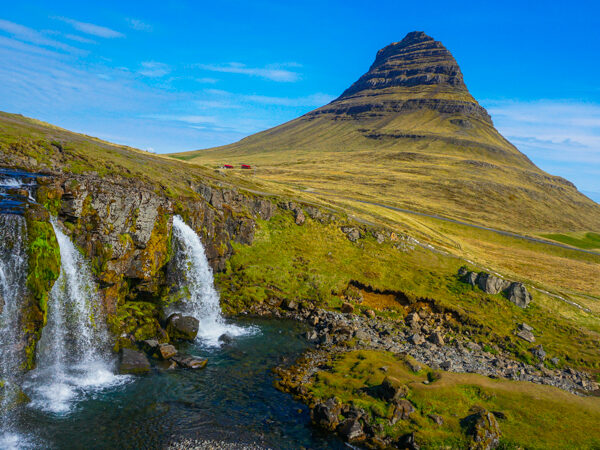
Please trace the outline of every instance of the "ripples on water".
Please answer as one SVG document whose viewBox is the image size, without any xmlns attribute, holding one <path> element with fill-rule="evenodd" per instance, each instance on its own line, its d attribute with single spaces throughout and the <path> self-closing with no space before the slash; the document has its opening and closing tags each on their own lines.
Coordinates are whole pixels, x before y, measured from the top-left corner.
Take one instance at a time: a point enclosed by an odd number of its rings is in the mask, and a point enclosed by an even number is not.
<svg viewBox="0 0 600 450">
<path fill-rule="evenodd" d="M 242 321 L 228 324 L 243 328 L 254 327 L 254 334 L 235 337 L 232 343 L 216 348 L 200 341 L 180 346 L 180 351 L 208 358 L 209 364 L 201 371 L 181 370 L 168 371 L 155 366 L 149 375 L 129 378 L 129 382 L 111 385 L 82 387 L 77 391 L 77 400 L 69 411 L 58 413 L 33 407 L 28 407 L 22 417 L 22 429 L 28 430 L 36 436 L 36 448 L 162 448 L 185 438 L 231 442 L 254 443 L 271 448 L 343 448 L 337 439 L 322 434 L 309 426 L 309 413 L 307 408 L 273 387 L 272 368 L 282 363 L 291 363 L 308 345 L 301 336 L 304 330 L 300 325 L 285 321 L 257 320 L 252 322 Z"/>
</svg>

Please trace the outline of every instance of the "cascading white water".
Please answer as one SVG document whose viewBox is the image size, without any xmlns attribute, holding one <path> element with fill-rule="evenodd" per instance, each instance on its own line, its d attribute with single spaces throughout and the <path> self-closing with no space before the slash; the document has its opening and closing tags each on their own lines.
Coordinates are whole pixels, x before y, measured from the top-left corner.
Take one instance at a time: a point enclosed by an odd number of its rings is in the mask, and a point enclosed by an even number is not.
<svg viewBox="0 0 600 450">
<path fill-rule="evenodd" d="M 16 418 L 19 393 L 19 385 L 22 372 L 21 365 L 23 361 L 22 342 L 22 335 L 20 323 L 20 301 L 24 297 L 26 289 L 27 258 L 23 241 L 26 229 L 25 221 L 22 216 L 0 214 L 0 221 L 0 448 L 17 448 L 23 440 L 16 432 Z"/>
<path fill-rule="evenodd" d="M 175 263 L 178 271 L 186 285 L 188 293 L 185 300 L 179 302 L 170 308 L 170 312 L 178 312 L 191 315 L 200 321 L 199 326 L 198 339 L 209 346 L 219 346 L 219 337 L 225 334 L 233 337 L 255 332 L 254 328 L 245 328 L 226 323 L 221 313 L 219 296 L 214 287 L 212 270 L 208 262 L 203 245 L 199 237 L 192 228 L 187 225 L 180 216 L 175 216 L 173 220 L 174 239 L 176 246 Z"/>
<path fill-rule="evenodd" d="M 43 330 L 37 351 L 37 368 L 31 373 L 32 406 L 58 413 L 69 411 L 76 400 L 90 389 L 102 388 L 122 382 L 127 377 L 115 376 L 108 351 L 109 340 L 97 290 L 92 278 L 90 270 L 83 257 L 54 221 L 53 226 L 60 249 L 61 261 L 61 272 L 49 295 L 47 323 Z"/>
</svg>

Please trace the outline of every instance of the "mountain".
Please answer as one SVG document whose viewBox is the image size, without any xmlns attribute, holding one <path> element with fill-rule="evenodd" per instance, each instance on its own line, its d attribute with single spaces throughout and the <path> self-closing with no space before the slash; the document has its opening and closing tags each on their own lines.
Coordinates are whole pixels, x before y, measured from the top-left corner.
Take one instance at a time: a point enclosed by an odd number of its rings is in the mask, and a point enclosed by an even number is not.
<svg viewBox="0 0 600 450">
<path fill-rule="evenodd" d="M 583 195 L 569 181 L 543 172 L 496 130 L 490 116 L 468 91 L 458 64 L 450 52 L 440 43 L 422 32 L 411 32 L 403 39 L 380 50 L 369 70 L 335 100 L 292 121 L 248 137 L 236 143 L 220 147 L 171 155 L 177 158 L 197 163 L 214 165 L 246 163 L 254 166 L 256 177 L 322 193 L 374 202 L 522 232 L 600 230 L 600 206 Z"/>
</svg>

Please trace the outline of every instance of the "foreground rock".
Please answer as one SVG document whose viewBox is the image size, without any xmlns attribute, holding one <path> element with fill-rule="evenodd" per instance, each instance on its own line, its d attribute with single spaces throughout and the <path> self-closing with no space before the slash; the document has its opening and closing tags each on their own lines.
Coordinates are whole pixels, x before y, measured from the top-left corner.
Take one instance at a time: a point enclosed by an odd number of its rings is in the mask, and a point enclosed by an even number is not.
<svg viewBox="0 0 600 450">
<path fill-rule="evenodd" d="M 497 448 L 500 442 L 501 433 L 499 425 L 497 420 L 493 413 L 485 410 L 482 410 L 467 418 L 465 420 L 473 437 L 473 442 L 470 447 L 471 450 L 491 450 Z"/>
<path fill-rule="evenodd" d="M 124 374 L 132 374 L 137 375 L 147 373 L 150 369 L 150 362 L 144 353 L 131 349 L 125 348 L 121 350 L 120 357 L 119 373 Z"/>
<path fill-rule="evenodd" d="M 174 313 L 168 317 L 167 321 L 166 330 L 169 336 L 173 340 L 184 340 L 193 341 L 197 335 L 199 327 L 199 322 L 196 318 L 189 316 L 185 316 L 179 313 Z"/>
<path fill-rule="evenodd" d="M 204 368 L 207 364 L 207 359 L 205 359 L 193 356 L 185 355 L 179 355 L 171 358 L 172 361 L 176 362 L 178 366 L 188 369 L 200 369 Z"/>
<path fill-rule="evenodd" d="M 459 275 L 463 281 L 473 286 L 476 286 L 486 293 L 494 295 L 495 294 L 503 293 L 510 302 L 521 308 L 526 308 L 532 300 L 531 295 L 523 283 L 517 282 L 510 282 L 494 275 L 483 272 L 478 273 L 468 271 L 464 266 L 459 271 Z"/>
</svg>

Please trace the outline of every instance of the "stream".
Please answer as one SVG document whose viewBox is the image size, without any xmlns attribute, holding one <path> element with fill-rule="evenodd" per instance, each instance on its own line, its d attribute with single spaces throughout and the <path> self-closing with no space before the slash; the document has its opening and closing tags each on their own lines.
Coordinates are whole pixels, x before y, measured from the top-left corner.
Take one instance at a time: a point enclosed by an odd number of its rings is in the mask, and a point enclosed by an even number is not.
<svg viewBox="0 0 600 450">
<path fill-rule="evenodd" d="M 304 329 L 300 324 L 288 321 L 261 319 L 239 320 L 231 324 L 246 328 L 252 326 L 254 333 L 237 337 L 230 343 L 218 347 L 203 344 L 201 340 L 179 346 L 180 351 L 208 358 L 210 363 L 201 371 L 181 370 L 165 370 L 155 365 L 147 376 L 129 377 L 127 382 L 99 389 L 82 387 L 78 402 L 73 403 L 70 410 L 59 413 L 27 406 L 19 418 L 19 429 L 29 431 L 20 439 L 25 448 L 163 448 L 184 438 L 221 441 L 227 443 L 252 443 L 269 448 L 299 449 L 344 448 L 343 443 L 336 438 L 322 433 L 310 426 L 308 408 L 273 387 L 274 376 L 270 368 L 282 363 L 291 363 L 308 345 L 302 336 Z"/>
</svg>

